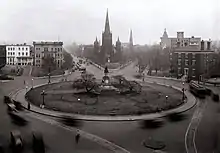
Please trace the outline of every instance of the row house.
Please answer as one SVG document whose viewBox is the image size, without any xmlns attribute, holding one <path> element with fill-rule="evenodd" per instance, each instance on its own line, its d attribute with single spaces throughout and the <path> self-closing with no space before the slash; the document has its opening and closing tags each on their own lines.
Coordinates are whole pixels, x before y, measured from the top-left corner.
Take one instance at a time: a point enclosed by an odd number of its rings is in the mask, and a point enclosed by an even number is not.
<svg viewBox="0 0 220 153">
<path fill-rule="evenodd" d="M 31 46 L 26 44 L 18 44 L 14 45 L 15 44 L 11 45 L 6 45 L 6 61 L 7 65 L 15 65 L 19 66 L 32 65 L 32 57 L 30 55 L 30 50 Z"/>
<path fill-rule="evenodd" d="M 61 68 L 64 61 L 63 52 L 63 42 L 46 42 L 40 41 L 42 42 L 33 42 L 33 53 L 34 65 L 38 67 L 42 67 L 43 63 L 43 58 L 48 57 L 48 56 L 53 57 L 56 64 L 56 67 Z"/>
</svg>

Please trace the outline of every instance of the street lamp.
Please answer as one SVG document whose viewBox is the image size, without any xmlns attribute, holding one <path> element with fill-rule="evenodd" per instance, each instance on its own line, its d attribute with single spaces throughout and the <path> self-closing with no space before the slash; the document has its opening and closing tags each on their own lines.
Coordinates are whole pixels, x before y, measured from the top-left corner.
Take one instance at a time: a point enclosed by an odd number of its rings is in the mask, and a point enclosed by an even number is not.
<svg viewBox="0 0 220 153">
<path fill-rule="evenodd" d="M 44 90 L 41 92 L 42 98 L 43 101 L 41 107 L 42 105 L 42 109 L 45 105 L 45 96 L 46 94 Z"/>
<path fill-rule="evenodd" d="M 184 94 L 185 90 L 184 87 L 184 82 L 183 82 L 182 94 L 182 98 L 183 102 L 185 98 L 185 92 Z"/>
<path fill-rule="evenodd" d="M 34 79 L 32 77 L 32 90 L 33 88 L 33 83 Z"/>
<path fill-rule="evenodd" d="M 27 93 L 28 87 L 27 85 L 25 88 L 26 89 L 26 93 Z"/>
<path fill-rule="evenodd" d="M 52 83 L 51 82 L 50 78 L 51 74 L 50 75 L 51 70 L 49 66 L 49 70 L 47 71 L 49 71 L 48 76 L 48 84 Z"/>
<path fill-rule="evenodd" d="M 168 97 L 167 95 L 166 98 L 166 102 L 167 104 Z"/>
</svg>

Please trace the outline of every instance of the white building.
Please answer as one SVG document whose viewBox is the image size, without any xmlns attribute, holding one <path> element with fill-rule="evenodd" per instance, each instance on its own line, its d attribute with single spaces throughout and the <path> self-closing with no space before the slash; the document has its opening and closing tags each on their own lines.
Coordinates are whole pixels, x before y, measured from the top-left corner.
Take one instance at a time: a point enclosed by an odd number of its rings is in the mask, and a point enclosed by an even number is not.
<svg viewBox="0 0 220 153">
<path fill-rule="evenodd" d="M 201 46 L 200 47 L 201 41 L 201 37 L 193 37 L 195 36 L 189 37 L 184 37 L 184 32 L 177 32 L 177 36 L 175 37 L 168 37 L 168 35 L 166 30 L 165 28 L 163 35 L 160 39 L 161 39 L 161 42 L 160 43 L 162 48 L 166 48 L 166 47 L 170 48 L 189 47 L 189 46 L 198 49 L 196 50 L 200 50 Z"/>
<path fill-rule="evenodd" d="M 31 46 L 30 45 L 22 44 L 18 44 L 14 45 L 6 45 L 6 61 L 7 65 L 18 65 L 23 66 L 28 65 L 32 65 L 32 58 L 30 54 L 30 50 Z"/>
</svg>

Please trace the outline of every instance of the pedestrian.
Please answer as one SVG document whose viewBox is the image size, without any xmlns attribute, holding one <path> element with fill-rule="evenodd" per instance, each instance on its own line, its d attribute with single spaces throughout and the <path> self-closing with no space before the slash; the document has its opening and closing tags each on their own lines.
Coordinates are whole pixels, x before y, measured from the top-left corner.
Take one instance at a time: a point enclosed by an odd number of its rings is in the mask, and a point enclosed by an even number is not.
<svg viewBox="0 0 220 153">
<path fill-rule="evenodd" d="M 24 81 L 24 86 L 26 83 L 24 79 Z"/>
<path fill-rule="evenodd" d="M 77 145 L 78 143 L 80 138 L 80 134 L 78 129 L 75 137 L 75 141 Z"/>
</svg>

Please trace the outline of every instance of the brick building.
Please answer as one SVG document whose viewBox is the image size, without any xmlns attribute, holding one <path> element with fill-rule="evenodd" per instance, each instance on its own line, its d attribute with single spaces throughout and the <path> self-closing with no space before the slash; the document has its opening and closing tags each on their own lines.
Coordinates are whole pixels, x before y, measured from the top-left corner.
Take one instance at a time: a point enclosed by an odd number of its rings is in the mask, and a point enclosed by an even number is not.
<svg viewBox="0 0 220 153">
<path fill-rule="evenodd" d="M 6 65 L 6 45 L 0 45 L 0 69 Z"/>
<path fill-rule="evenodd" d="M 186 79 L 193 80 L 197 80 L 199 79 L 209 72 L 211 68 L 215 66 L 218 60 L 218 58 L 217 53 L 212 50 L 211 49 L 211 41 L 207 41 L 206 49 L 205 46 L 205 42 L 201 40 L 201 47 L 199 51 L 196 47 L 178 47 L 171 50 L 170 55 L 170 66 L 174 76 L 178 78 L 184 77 Z"/>
<path fill-rule="evenodd" d="M 47 56 L 53 57 L 56 64 L 56 67 L 61 68 L 63 63 L 64 58 L 63 55 L 63 42 L 33 42 L 34 58 L 34 65 L 38 67 L 42 67 L 43 63 L 43 58 Z"/>
</svg>

